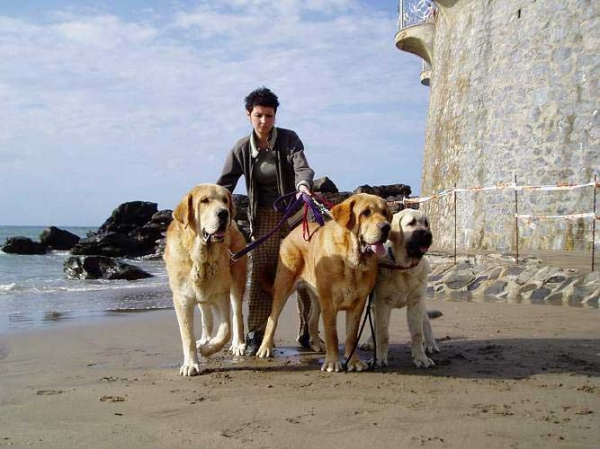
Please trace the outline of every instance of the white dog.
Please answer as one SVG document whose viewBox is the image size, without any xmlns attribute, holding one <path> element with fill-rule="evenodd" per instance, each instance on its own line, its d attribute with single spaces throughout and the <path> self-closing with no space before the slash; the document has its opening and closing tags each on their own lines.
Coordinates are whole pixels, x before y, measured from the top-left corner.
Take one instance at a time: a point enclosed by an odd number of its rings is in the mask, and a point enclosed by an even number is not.
<svg viewBox="0 0 600 449">
<path fill-rule="evenodd" d="M 375 296 L 372 308 L 375 318 L 377 353 L 377 365 L 386 367 L 388 362 L 390 313 L 393 308 L 407 307 L 407 316 L 408 326 L 411 336 L 411 350 L 414 364 L 418 367 L 428 367 L 434 365 L 434 361 L 427 357 L 424 347 L 430 352 L 440 352 L 435 341 L 425 304 L 425 296 L 430 268 L 429 263 L 423 257 L 432 243 L 432 236 L 427 218 L 424 213 L 413 209 L 405 209 L 393 215 L 390 234 L 386 243 L 386 255 L 380 257 L 378 276 L 374 290 Z"/>
</svg>

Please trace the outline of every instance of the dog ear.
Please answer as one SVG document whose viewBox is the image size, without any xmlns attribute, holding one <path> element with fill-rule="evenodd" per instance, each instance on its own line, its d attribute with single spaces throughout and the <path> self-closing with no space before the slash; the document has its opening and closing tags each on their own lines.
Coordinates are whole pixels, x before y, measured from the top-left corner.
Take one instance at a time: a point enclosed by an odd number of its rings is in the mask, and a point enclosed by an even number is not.
<svg viewBox="0 0 600 449">
<path fill-rule="evenodd" d="M 392 219 L 391 226 L 391 230 L 388 239 L 392 241 L 397 245 L 403 247 L 405 243 L 406 237 L 403 226 L 403 220 L 407 212 L 401 212 L 394 215 Z"/>
<path fill-rule="evenodd" d="M 229 211 L 231 220 L 233 220 L 235 218 L 236 214 L 236 208 L 233 199 L 233 195 L 230 193 L 232 192 L 226 191 L 228 192 L 229 204 Z"/>
<path fill-rule="evenodd" d="M 173 213 L 174 219 L 185 226 L 194 226 L 195 221 L 194 214 L 193 201 L 193 197 L 191 194 L 187 194 L 180 202 L 177 206 Z"/>
<path fill-rule="evenodd" d="M 354 229 L 355 223 L 355 215 L 353 212 L 355 200 L 353 199 L 349 201 L 347 200 L 333 207 L 330 211 L 333 217 L 336 222 L 350 230 Z"/>
<path fill-rule="evenodd" d="M 399 246 L 403 244 L 404 239 L 404 235 L 403 230 L 401 224 L 401 220 L 394 216 L 391 221 L 391 229 L 388 236 L 389 241 L 393 242 L 394 246 Z"/>
</svg>

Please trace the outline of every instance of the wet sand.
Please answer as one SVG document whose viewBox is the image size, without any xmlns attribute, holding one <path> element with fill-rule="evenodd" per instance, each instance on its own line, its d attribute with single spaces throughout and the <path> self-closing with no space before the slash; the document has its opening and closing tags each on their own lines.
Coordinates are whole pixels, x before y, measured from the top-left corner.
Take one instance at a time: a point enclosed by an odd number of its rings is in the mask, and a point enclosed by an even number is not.
<svg viewBox="0 0 600 449">
<path fill-rule="evenodd" d="M 432 323 L 442 353 L 433 356 L 437 366 L 426 370 L 412 367 L 404 309 L 393 312 L 391 330 L 391 366 L 370 373 L 320 373 L 321 354 L 303 353 L 294 347 L 295 305 L 289 300 L 277 334 L 278 356 L 268 362 L 245 357 L 235 360 L 223 352 L 204 363 L 204 374 L 191 378 L 180 377 L 177 370 L 182 358 L 177 324 L 173 310 L 127 314 L 33 331 L 0 334 L 0 446 L 57 448 L 74 447 L 202 447 L 287 448 L 297 447 L 482 448 L 596 448 L 600 437 L 600 330 L 598 309 L 497 303 L 454 302 L 429 299 L 427 308 L 440 310 L 444 315 Z M 366 360 L 371 354 L 360 352 Z"/>
</svg>

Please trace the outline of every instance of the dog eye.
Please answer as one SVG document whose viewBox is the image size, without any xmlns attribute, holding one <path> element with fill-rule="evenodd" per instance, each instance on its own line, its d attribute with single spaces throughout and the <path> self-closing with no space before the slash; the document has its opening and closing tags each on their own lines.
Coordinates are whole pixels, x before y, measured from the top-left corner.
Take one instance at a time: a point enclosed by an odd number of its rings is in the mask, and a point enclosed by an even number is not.
<svg viewBox="0 0 600 449">
<path fill-rule="evenodd" d="M 416 219 L 414 219 L 409 222 L 409 226 L 416 226 L 417 222 Z"/>
<path fill-rule="evenodd" d="M 206 197 L 202 197 L 200 201 L 202 203 L 208 203 L 209 201 L 210 200 Z"/>
<path fill-rule="evenodd" d="M 362 212 L 362 214 L 363 216 L 368 217 L 371 215 L 371 210 L 369 209 L 367 209 Z"/>
<path fill-rule="evenodd" d="M 429 225 L 428 220 L 424 220 L 424 223 L 425 227 L 429 227 Z"/>
</svg>

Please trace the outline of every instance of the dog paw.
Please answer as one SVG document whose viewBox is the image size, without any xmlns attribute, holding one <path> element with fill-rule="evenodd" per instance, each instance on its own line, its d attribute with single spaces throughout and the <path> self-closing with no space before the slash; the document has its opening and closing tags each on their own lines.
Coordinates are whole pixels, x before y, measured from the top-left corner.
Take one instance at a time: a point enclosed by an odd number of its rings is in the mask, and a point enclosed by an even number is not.
<svg viewBox="0 0 600 449">
<path fill-rule="evenodd" d="M 200 370 L 199 363 L 197 362 L 194 362 L 190 363 L 185 363 L 181 366 L 180 371 L 180 375 L 188 377 L 189 376 L 195 376 L 200 374 Z"/>
<path fill-rule="evenodd" d="M 224 344 L 223 342 L 216 342 L 209 341 L 209 342 L 197 348 L 200 355 L 204 357 L 208 357 L 214 354 L 219 351 L 223 348 Z"/>
<path fill-rule="evenodd" d="M 325 352 L 325 346 L 323 341 L 319 338 L 318 338 L 316 342 L 312 339 L 309 344 L 312 351 L 317 353 L 321 352 Z"/>
<path fill-rule="evenodd" d="M 197 340 L 196 341 L 196 348 L 199 349 L 210 341 L 210 337 L 203 337 L 201 339 Z"/>
<path fill-rule="evenodd" d="M 272 347 L 268 345 L 262 344 L 259 348 L 256 354 L 257 358 L 271 358 L 273 355 L 273 347 Z"/>
<path fill-rule="evenodd" d="M 339 360 L 335 361 L 328 361 L 326 359 L 321 368 L 321 371 L 332 372 L 340 372 L 344 369 L 342 369 L 342 365 Z"/>
<path fill-rule="evenodd" d="M 435 365 L 434 361 L 423 355 L 424 356 L 419 356 L 414 358 L 413 361 L 416 367 L 419 368 L 427 368 Z"/>
<path fill-rule="evenodd" d="M 347 371 L 350 372 L 355 372 L 353 371 L 360 372 L 368 369 L 368 365 L 360 360 L 361 359 L 355 359 L 350 361 L 349 361 L 347 365 Z"/>
<path fill-rule="evenodd" d="M 232 343 L 230 350 L 233 356 L 243 356 L 245 352 L 246 347 L 246 343 L 240 343 L 234 344 Z"/>
<path fill-rule="evenodd" d="M 373 358 L 371 358 L 368 363 L 369 367 L 373 368 L 374 366 L 378 367 L 383 368 L 388 366 L 388 362 L 387 358 L 377 358 L 377 360 L 375 364 Z"/>
<path fill-rule="evenodd" d="M 362 343 L 361 343 L 358 345 L 358 349 L 366 351 L 372 351 L 374 347 L 372 341 L 369 340 L 369 341 Z"/>
<path fill-rule="evenodd" d="M 435 352 L 435 353 L 439 353 L 440 351 L 440 350 L 435 341 L 432 341 L 434 342 L 426 343 L 425 350 L 427 353 L 431 354 Z"/>
</svg>

